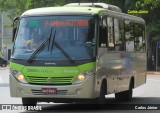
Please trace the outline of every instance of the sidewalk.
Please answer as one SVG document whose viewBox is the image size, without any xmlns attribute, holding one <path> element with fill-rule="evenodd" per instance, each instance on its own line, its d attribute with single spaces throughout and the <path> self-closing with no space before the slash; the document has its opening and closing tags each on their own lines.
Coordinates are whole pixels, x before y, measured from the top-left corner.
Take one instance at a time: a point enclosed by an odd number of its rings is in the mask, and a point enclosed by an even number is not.
<svg viewBox="0 0 160 113">
<path fill-rule="evenodd" d="M 4 82 L 2 79 L 1 75 L 0 78 L 0 84 Z"/>
<path fill-rule="evenodd" d="M 4 86 L 9 85 L 9 66 L 5 67 L 0 67 L 0 86 Z"/>
<path fill-rule="evenodd" d="M 4 70 L 9 69 L 9 66 L 5 66 L 7 67 L 0 67 L 0 70 Z"/>
<path fill-rule="evenodd" d="M 160 75 L 160 71 L 148 71 L 147 74 L 158 75 Z"/>
</svg>

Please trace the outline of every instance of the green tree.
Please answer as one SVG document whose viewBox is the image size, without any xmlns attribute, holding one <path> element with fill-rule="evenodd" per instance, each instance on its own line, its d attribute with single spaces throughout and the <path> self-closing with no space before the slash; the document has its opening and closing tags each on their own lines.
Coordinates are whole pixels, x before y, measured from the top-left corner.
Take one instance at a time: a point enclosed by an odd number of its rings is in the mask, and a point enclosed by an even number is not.
<svg viewBox="0 0 160 113">
<path fill-rule="evenodd" d="M 78 0 L 80 1 L 74 0 L 0 0 L 0 9 L 1 11 L 5 11 L 9 13 L 9 17 L 13 19 L 15 16 L 19 15 L 26 10 L 34 8 L 45 7 L 60 6 L 68 3 L 81 2 L 79 3 L 86 2 L 102 2 L 118 6 L 121 8 L 123 12 L 126 12 L 125 7 L 125 5 L 130 5 L 128 1 L 133 1 L 131 0 Z"/>
<path fill-rule="evenodd" d="M 122 10 L 122 12 L 127 13 L 128 10 L 146 10 L 150 13 L 146 14 L 136 14 L 134 15 L 142 17 L 145 19 L 147 26 L 147 31 L 150 33 L 156 34 L 155 39 L 158 39 L 160 30 L 160 18 L 159 20 L 160 14 L 160 0 L 79 0 L 78 2 L 82 3 L 83 2 L 103 2 L 109 4 L 115 5 L 121 8 Z M 16 16 L 18 16 L 26 10 L 34 8 L 45 7 L 60 6 L 69 3 L 77 2 L 77 0 L 0 0 L 0 9 L 1 11 L 5 11 L 9 13 L 9 17 L 12 19 Z"/>
<path fill-rule="evenodd" d="M 9 16 L 12 20 L 16 15 L 20 15 L 19 14 L 27 9 L 28 9 L 28 7 L 30 0 L 12 0 L 14 1 L 10 0 L 0 0 L 0 9 L 1 11 L 5 11 L 9 13 Z"/>
<path fill-rule="evenodd" d="M 148 36 L 153 36 L 148 38 L 153 38 L 153 40 L 160 40 L 160 0 L 138 0 L 136 3 L 136 9 L 139 10 L 148 10 L 149 13 L 145 15 L 142 15 L 142 16 L 146 21 L 147 26 L 147 30 L 148 34 L 153 34 Z"/>
</svg>

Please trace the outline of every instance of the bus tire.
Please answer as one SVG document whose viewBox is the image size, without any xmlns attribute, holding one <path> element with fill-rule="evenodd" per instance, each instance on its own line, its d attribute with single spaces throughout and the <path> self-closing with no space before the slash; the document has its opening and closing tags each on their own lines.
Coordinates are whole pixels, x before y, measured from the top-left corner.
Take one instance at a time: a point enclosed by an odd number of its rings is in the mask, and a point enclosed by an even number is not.
<svg viewBox="0 0 160 113">
<path fill-rule="evenodd" d="M 103 81 L 101 85 L 100 91 L 100 95 L 98 99 L 98 104 L 105 104 L 105 99 L 106 101 L 105 96 L 107 92 L 107 86 L 105 85 L 107 85 L 105 81 Z"/>
<path fill-rule="evenodd" d="M 36 106 L 37 102 L 36 99 L 32 98 L 22 98 L 22 102 L 23 106 Z"/>
<path fill-rule="evenodd" d="M 131 101 L 132 100 L 133 88 L 133 81 L 132 80 L 130 81 L 129 90 L 117 93 L 115 93 L 115 99 L 118 101 Z"/>
</svg>

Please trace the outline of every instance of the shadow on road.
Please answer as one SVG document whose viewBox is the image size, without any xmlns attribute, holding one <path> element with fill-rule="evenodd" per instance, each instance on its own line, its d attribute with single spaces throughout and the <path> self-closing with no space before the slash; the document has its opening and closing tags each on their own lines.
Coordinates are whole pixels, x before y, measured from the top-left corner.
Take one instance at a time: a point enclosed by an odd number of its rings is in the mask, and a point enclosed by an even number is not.
<svg viewBox="0 0 160 113">
<path fill-rule="evenodd" d="M 135 109 L 135 107 L 145 107 L 147 108 L 149 106 L 153 106 L 158 108 L 159 111 L 160 109 L 160 96 L 159 98 L 153 97 L 136 97 L 130 102 L 118 102 L 114 100 L 116 99 L 112 98 L 107 98 L 106 103 L 104 104 L 99 105 L 97 104 L 43 104 L 42 107 L 42 111 L 33 111 L 36 112 L 63 112 L 67 113 L 74 112 L 74 113 L 81 112 L 105 112 L 113 110 L 119 111 L 117 110 L 126 110 L 124 111 L 133 110 L 138 110 L 140 109 Z M 30 111 L 26 111 L 25 113 L 30 113 Z M 40 105 L 42 104 L 38 104 L 38 106 Z M 154 110 L 156 109 L 152 109 L 150 110 Z M 141 108 L 140 110 L 142 110 Z"/>
</svg>

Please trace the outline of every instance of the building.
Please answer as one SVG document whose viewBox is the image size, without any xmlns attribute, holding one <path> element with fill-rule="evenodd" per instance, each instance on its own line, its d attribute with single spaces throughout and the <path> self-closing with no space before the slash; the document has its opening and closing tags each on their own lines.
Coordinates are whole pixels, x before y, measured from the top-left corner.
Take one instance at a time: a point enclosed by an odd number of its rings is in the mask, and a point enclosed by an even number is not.
<svg viewBox="0 0 160 113">
<path fill-rule="evenodd" d="M 2 43 L 3 45 L 2 41 L 3 43 L 2 38 L 2 23 L 3 19 L 2 21 L 3 16 L 0 12 L 0 51 L 2 50 Z M 2 56 L 1 52 L 0 52 L 0 56 Z"/>
<path fill-rule="evenodd" d="M 0 57 L 2 57 L 7 60 L 10 60 L 11 53 L 12 47 L 12 22 L 7 15 L 7 13 L 0 13 Z"/>
</svg>

